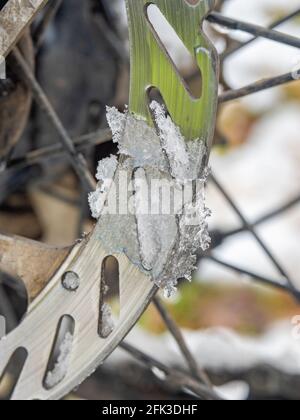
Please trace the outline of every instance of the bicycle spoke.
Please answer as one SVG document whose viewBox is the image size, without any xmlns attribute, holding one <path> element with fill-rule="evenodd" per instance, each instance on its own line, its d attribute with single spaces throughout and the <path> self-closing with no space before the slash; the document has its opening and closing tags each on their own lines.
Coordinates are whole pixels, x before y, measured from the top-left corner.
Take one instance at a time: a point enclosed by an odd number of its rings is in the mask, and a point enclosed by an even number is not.
<svg viewBox="0 0 300 420">
<path fill-rule="evenodd" d="M 264 285 L 276 288 L 289 293 L 294 297 L 295 297 L 298 302 L 300 302 L 300 292 L 291 287 L 285 282 L 272 280 L 259 274 L 253 272 L 221 260 L 217 258 L 210 254 L 211 255 L 205 255 L 204 258 L 212 261 L 217 264 L 225 267 L 242 275 L 248 276 Z"/>
<path fill-rule="evenodd" d="M 126 351 L 135 358 L 147 366 L 152 370 L 155 368 L 159 369 L 165 375 L 165 380 L 170 383 L 171 388 L 174 389 L 174 388 L 183 391 L 186 389 L 199 396 L 200 399 L 221 400 L 221 399 L 215 392 L 210 390 L 207 386 L 200 383 L 193 378 L 186 374 L 175 369 L 166 366 L 151 356 L 148 355 L 130 344 L 122 342 L 119 347 Z"/>
<path fill-rule="evenodd" d="M 291 72 L 278 76 L 272 78 L 264 79 L 248 85 L 242 88 L 234 90 L 230 90 L 225 92 L 219 96 L 219 104 L 220 104 L 234 100 L 256 93 L 275 87 L 291 82 L 295 82 L 299 80 L 295 77 L 295 73 L 300 74 L 300 67 L 298 72 Z"/>
<path fill-rule="evenodd" d="M 180 329 L 170 315 L 159 298 L 157 296 L 152 300 L 156 308 L 168 329 L 175 340 L 181 352 L 189 367 L 191 374 L 208 386 L 211 387 L 211 383 L 205 371 L 199 368 L 195 359 L 189 349 L 182 334 Z"/>
<path fill-rule="evenodd" d="M 268 29 L 261 26 L 248 23 L 227 17 L 217 12 L 213 12 L 206 18 L 209 22 L 218 24 L 226 27 L 233 30 L 237 30 L 249 33 L 258 37 L 262 37 L 271 40 L 287 45 L 292 46 L 296 48 L 300 48 L 300 39 L 296 37 L 279 32 L 272 29 Z"/>
<path fill-rule="evenodd" d="M 257 242 L 263 250 L 273 264 L 281 275 L 286 279 L 291 289 L 296 290 L 294 286 L 292 281 L 289 276 L 265 244 L 263 240 L 259 236 L 256 232 L 254 228 L 246 219 L 233 200 L 227 192 L 213 174 L 211 178 L 213 182 L 222 194 L 231 207 L 238 216 L 247 230 L 251 233 Z"/>
<path fill-rule="evenodd" d="M 259 218 L 253 223 L 252 222 L 250 226 L 255 227 L 276 217 L 289 210 L 295 206 L 300 203 L 300 195 L 295 198 L 289 201 L 285 204 L 274 210 L 264 215 Z M 247 230 L 244 225 L 242 227 L 228 231 L 223 233 L 223 237 L 224 239 L 230 236 L 232 236 L 246 231 Z"/>
<path fill-rule="evenodd" d="M 55 144 L 43 147 L 33 151 L 29 152 L 24 156 L 15 159 L 11 159 L 8 163 L 7 168 L 10 170 L 20 170 L 35 164 L 39 164 L 43 163 L 43 161 L 65 155 L 66 151 L 64 147 L 59 143 L 55 143 Z M 88 134 L 84 135 L 72 140 L 77 151 L 78 152 L 82 152 L 88 148 L 103 144 L 111 141 L 111 131 L 108 129 L 104 129 Z"/>
<path fill-rule="evenodd" d="M 238 42 L 238 45 L 236 45 L 228 49 L 221 57 L 223 60 L 227 58 L 233 54 L 250 45 L 260 37 L 256 36 L 251 39 L 245 42 Z M 271 24 L 268 28 L 269 29 L 274 29 L 279 26 L 287 22 L 296 17 L 300 14 L 300 7 L 293 12 L 289 14 L 284 17 L 277 20 Z"/>
</svg>

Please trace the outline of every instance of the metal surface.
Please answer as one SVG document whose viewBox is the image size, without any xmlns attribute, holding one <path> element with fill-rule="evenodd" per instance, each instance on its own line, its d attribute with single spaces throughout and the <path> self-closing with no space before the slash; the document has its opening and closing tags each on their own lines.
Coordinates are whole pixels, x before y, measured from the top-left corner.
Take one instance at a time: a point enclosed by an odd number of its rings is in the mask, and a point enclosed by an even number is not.
<svg viewBox="0 0 300 420">
<path fill-rule="evenodd" d="M 120 317 L 112 334 L 107 339 L 102 339 L 98 334 L 100 307 L 100 293 L 101 271 L 102 264 L 107 255 L 97 237 L 97 231 L 91 237 L 75 247 L 45 289 L 31 305 L 27 314 L 20 326 L 6 337 L 0 341 L 0 373 L 4 369 L 14 351 L 19 348 L 25 348 L 28 354 L 24 367 L 13 394 L 12 399 L 22 400 L 33 399 L 59 399 L 79 384 L 98 367 L 120 342 L 136 322 L 146 307 L 156 290 L 149 278 L 141 274 L 139 270 L 130 263 L 124 255 L 115 255 L 119 263 L 120 279 Z M 45 389 L 43 383 L 52 346 L 61 317 L 66 315 L 71 316 L 75 322 L 74 337 L 67 374 L 63 381 L 52 389 Z M 80 280 L 80 286 L 76 292 L 71 293 L 62 286 L 62 279 L 64 274 L 70 271 L 76 273 Z"/>
<path fill-rule="evenodd" d="M 188 139 L 200 138 L 207 142 L 209 147 L 214 128 L 214 120 L 216 115 L 218 76 L 218 56 L 213 46 L 201 29 L 204 19 L 212 9 L 215 2 L 211 0 L 203 0 L 193 7 L 184 0 L 178 0 L 175 7 L 174 0 L 136 1 L 126 0 L 130 25 L 131 53 L 131 74 L 130 107 L 131 111 L 146 118 L 149 124 L 153 124 L 148 106 L 147 89 L 154 88 L 159 90 L 174 123 L 180 127 L 183 135 Z M 159 35 L 155 30 L 147 15 L 147 9 L 149 5 L 156 5 L 173 28 L 188 50 L 200 69 L 202 80 L 202 93 L 199 99 L 192 97 L 162 42 Z"/>
</svg>

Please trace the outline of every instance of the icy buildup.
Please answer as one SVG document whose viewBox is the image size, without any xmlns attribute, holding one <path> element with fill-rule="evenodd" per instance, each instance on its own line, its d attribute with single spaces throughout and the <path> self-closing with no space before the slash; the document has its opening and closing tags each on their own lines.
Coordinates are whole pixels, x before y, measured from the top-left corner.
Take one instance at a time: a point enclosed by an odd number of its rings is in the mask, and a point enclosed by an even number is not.
<svg viewBox="0 0 300 420">
<path fill-rule="evenodd" d="M 104 159 L 100 161 L 97 168 L 96 179 L 99 181 L 104 181 L 108 179 L 113 179 L 118 163 L 116 156 L 112 155 L 111 157 L 107 158 Z"/>
<path fill-rule="evenodd" d="M 189 161 L 189 156 L 186 147 L 186 143 L 184 138 L 181 134 L 179 129 L 173 122 L 170 117 L 166 115 L 164 108 L 158 103 L 156 101 L 152 101 L 150 108 L 154 114 L 157 126 L 159 130 L 159 135 L 162 145 L 163 150 L 166 152 L 170 166 L 172 176 L 177 179 L 182 180 L 188 179 Z"/>
<path fill-rule="evenodd" d="M 204 251 L 209 248 L 211 240 L 208 231 L 207 218 L 212 214 L 205 204 L 205 186 L 206 178 L 205 178 L 200 189 L 198 192 L 194 202 L 187 205 L 183 214 L 179 219 L 179 234 L 178 241 L 171 251 L 168 257 L 168 263 L 164 271 L 157 280 L 158 285 L 164 287 L 166 297 L 172 296 L 176 291 L 176 287 L 178 279 L 184 278 L 191 282 L 193 272 L 197 269 L 197 261 L 200 250 Z"/>
<path fill-rule="evenodd" d="M 150 108 L 154 115 L 157 126 L 159 130 L 159 135 L 161 146 L 167 157 L 172 176 L 178 181 L 197 180 L 202 169 L 203 161 L 206 156 L 206 151 L 205 142 L 198 139 L 194 139 L 187 142 L 180 132 L 180 128 L 175 125 L 169 115 L 167 115 L 164 107 L 155 101 L 151 101 Z"/>
<path fill-rule="evenodd" d="M 47 373 L 45 381 L 47 388 L 51 389 L 62 381 L 66 375 L 68 370 L 73 340 L 73 336 L 71 333 L 67 332 L 60 346 L 59 350 L 59 354 L 56 362 L 52 371 Z"/>
<path fill-rule="evenodd" d="M 179 129 L 166 113 L 164 107 L 154 101 L 150 105 L 155 121 L 156 129 L 148 125 L 146 121 L 128 112 L 121 113 L 115 108 L 107 108 L 107 119 L 113 134 L 113 141 L 118 144 L 119 153 L 122 157 L 117 169 L 116 158 L 110 158 L 100 162 L 97 173 L 97 179 L 101 181 L 97 190 L 89 196 L 93 217 L 100 218 L 97 226 L 99 238 L 110 253 L 124 252 L 131 261 L 145 271 L 150 272 L 154 282 L 166 290 L 167 295 L 173 294 L 178 278 L 186 278 L 190 280 L 196 264 L 199 250 L 206 250 L 210 242 L 207 227 L 207 217 L 211 214 L 205 205 L 205 185 L 207 174 L 205 167 L 207 159 L 207 152 L 204 139 L 185 140 Z M 153 181 L 166 182 L 171 188 L 171 199 L 175 198 L 176 190 L 194 182 L 196 188 L 189 201 L 176 207 L 177 212 L 170 210 L 168 214 L 162 210 L 161 196 L 165 200 L 167 194 L 160 190 L 156 195 L 151 192 Z M 111 197 L 115 198 L 119 206 L 121 191 L 115 192 L 124 173 L 126 173 L 128 179 L 121 189 L 125 189 L 131 184 L 133 192 L 129 198 L 133 204 L 133 211 L 128 213 L 106 214 L 102 211 L 105 201 L 109 201 Z M 113 173 L 116 186 L 109 191 L 109 185 L 102 180 Z M 152 204 L 160 209 L 156 212 L 152 212 Z M 109 316 L 109 307 L 105 309 Z"/>
<path fill-rule="evenodd" d="M 127 115 L 119 112 L 116 107 L 107 107 L 107 121 L 111 129 L 113 137 L 114 142 L 119 144 L 121 143 L 123 134 L 125 127 Z"/>
<path fill-rule="evenodd" d="M 91 212 L 93 218 L 97 219 L 101 216 L 101 212 L 104 204 L 103 201 L 103 196 L 104 192 L 100 189 L 102 188 L 97 188 L 96 191 L 89 194 L 88 199 Z"/>
<path fill-rule="evenodd" d="M 144 209 L 146 204 L 148 207 L 149 199 L 149 194 L 148 183 L 144 169 L 140 168 L 135 173 L 134 181 L 135 197 L 135 204 L 137 227 L 141 258 L 143 267 L 149 271 L 153 269 L 157 256 L 161 250 L 159 239 L 156 229 L 158 227 L 153 224 L 153 216 L 146 213 L 149 213 L 148 209 Z"/>
<path fill-rule="evenodd" d="M 161 150 L 160 141 L 154 128 L 149 126 L 145 121 L 134 116 L 127 112 L 124 114 L 119 112 L 116 108 L 107 107 L 107 119 L 113 135 L 113 141 L 118 145 L 119 153 L 132 158 L 132 164 L 134 168 L 147 166 L 156 167 L 162 170 L 167 170 L 167 163 L 163 151 Z"/>
<path fill-rule="evenodd" d="M 110 305 L 106 303 L 104 303 L 101 308 L 101 315 L 102 313 L 101 322 L 101 336 L 104 338 L 108 337 L 111 334 L 115 327 L 114 319 L 113 318 L 112 309 Z"/>
<path fill-rule="evenodd" d="M 96 191 L 90 193 L 88 199 L 92 215 L 96 219 L 100 217 L 109 191 L 117 168 L 118 162 L 117 158 L 114 156 L 109 157 L 111 158 L 106 158 L 100 161 L 97 169 L 96 178 L 99 182 L 98 186 Z"/>
</svg>

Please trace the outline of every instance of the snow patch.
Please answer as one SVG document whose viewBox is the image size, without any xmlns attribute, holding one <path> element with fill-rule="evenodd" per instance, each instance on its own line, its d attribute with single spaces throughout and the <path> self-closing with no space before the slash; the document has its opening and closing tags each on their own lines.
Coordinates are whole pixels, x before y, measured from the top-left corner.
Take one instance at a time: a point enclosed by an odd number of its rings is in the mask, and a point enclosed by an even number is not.
<svg viewBox="0 0 300 420">
<path fill-rule="evenodd" d="M 103 337 L 107 337 L 111 334 L 115 327 L 112 310 L 111 306 L 107 303 L 104 303 L 101 308 L 101 316 L 102 314 L 101 323 L 101 334 Z"/>
<path fill-rule="evenodd" d="M 98 163 L 98 166 L 96 175 L 96 179 L 99 181 L 104 181 L 108 179 L 113 179 L 118 163 L 117 159 L 113 154 L 110 158 L 106 158 L 102 160 Z"/>
<path fill-rule="evenodd" d="M 248 399 L 250 393 L 250 389 L 249 385 L 245 382 L 241 381 L 232 381 L 221 386 L 215 387 L 215 391 L 226 400 L 237 401 L 243 401 Z"/>
<path fill-rule="evenodd" d="M 107 107 L 107 120 L 112 132 L 114 142 L 116 143 L 120 143 L 121 142 L 123 133 L 125 128 L 126 120 L 126 114 L 123 114 L 118 111 L 117 108 L 113 107 Z"/>
<path fill-rule="evenodd" d="M 189 161 L 189 156 L 186 147 L 186 143 L 184 138 L 181 134 L 179 129 L 173 122 L 169 116 L 167 116 L 163 107 L 155 101 L 151 101 L 150 108 L 154 114 L 157 126 L 159 130 L 159 136 L 162 144 L 162 148 L 166 153 L 170 166 L 172 176 L 177 179 L 181 180 L 188 179 Z"/>
<path fill-rule="evenodd" d="M 48 372 L 46 378 L 45 382 L 46 386 L 50 389 L 60 383 L 64 378 L 66 376 L 69 364 L 72 347 L 73 340 L 73 336 L 71 333 L 67 332 L 60 346 L 59 350 L 59 354 L 56 362 L 52 371 Z"/>
<path fill-rule="evenodd" d="M 296 375 L 300 375 L 300 363 L 299 340 L 295 340 L 292 334 L 292 327 L 290 321 L 285 321 L 275 325 L 263 335 L 258 337 L 252 337 L 242 336 L 230 330 L 223 328 L 212 328 L 205 331 L 194 331 L 184 330 L 184 337 L 188 345 L 200 366 L 207 370 L 212 370 L 218 372 L 222 372 L 227 370 L 231 372 L 237 372 L 246 371 L 252 368 L 263 365 L 269 365 L 287 374 Z M 139 348 L 147 348 L 148 354 L 159 354 L 161 362 L 169 366 L 173 366 L 185 368 L 181 353 L 173 339 L 168 333 L 159 336 L 150 334 L 140 328 L 136 328 L 128 335 L 128 343 L 134 343 Z M 127 360 L 127 356 L 120 351 L 116 351 L 110 358 L 110 362 L 115 366 Z"/>
</svg>

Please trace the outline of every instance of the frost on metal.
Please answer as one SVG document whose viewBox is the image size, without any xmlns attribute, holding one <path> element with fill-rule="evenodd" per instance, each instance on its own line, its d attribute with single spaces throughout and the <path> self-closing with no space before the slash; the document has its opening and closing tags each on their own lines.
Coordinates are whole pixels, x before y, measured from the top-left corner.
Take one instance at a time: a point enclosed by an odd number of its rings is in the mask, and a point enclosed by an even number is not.
<svg viewBox="0 0 300 420">
<path fill-rule="evenodd" d="M 107 108 L 107 119 L 113 135 L 113 141 L 117 144 L 121 158 L 118 166 L 115 156 L 100 162 L 97 172 L 98 186 L 97 190 L 90 194 L 89 201 L 93 216 L 99 220 L 97 227 L 99 236 L 109 253 L 125 252 L 129 259 L 143 270 L 151 275 L 155 283 L 166 290 L 168 295 L 174 292 L 178 278 L 191 279 L 196 263 L 199 250 L 205 250 L 209 247 L 210 241 L 207 226 L 207 217 L 211 214 L 205 204 L 205 185 L 208 171 L 205 165 L 207 153 L 204 139 L 186 140 L 161 105 L 154 101 L 149 105 L 155 120 L 155 127 L 149 126 L 146 121 L 132 114 L 127 110 L 122 114 L 115 108 Z M 192 181 L 197 181 L 197 189 L 189 202 L 182 203 L 177 212 L 165 213 L 159 202 L 161 196 L 166 194 L 160 190 L 150 198 L 149 192 L 155 181 L 172 185 L 172 195 L 176 196 L 176 191 Z M 112 215 L 101 211 L 108 200 L 114 197 L 120 206 L 120 191 L 116 194 L 116 188 L 111 188 L 114 179 L 114 185 L 119 185 L 121 178 L 123 182 L 121 189 L 131 190 L 129 212 L 122 211 Z M 124 173 L 128 175 L 124 185 Z M 159 210 L 153 213 L 153 207 Z"/>
<path fill-rule="evenodd" d="M 179 129 L 173 122 L 170 117 L 166 115 L 165 111 L 161 105 L 154 101 L 150 104 L 150 108 L 153 112 L 158 129 L 162 148 L 165 152 L 169 162 L 170 166 L 171 175 L 178 180 L 184 180 L 189 178 L 189 156 L 184 138 L 181 134 Z"/>
<path fill-rule="evenodd" d="M 101 336 L 104 338 L 108 337 L 111 334 L 115 327 L 115 323 L 113 317 L 112 309 L 110 305 L 108 303 L 104 303 L 101 307 Z"/>
<path fill-rule="evenodd" d="M 200 250 L 204 251 L 209 248 L 211 240 L 208 231 L 207 219 L 211 214 L 210 210 L 206 207 L 205 200 L 205 187 L 208 171 L 205 172 L 201 181 L 201 186 L 200 190 L 195 198 L 194 203 L 187 204 L 179 221 L 179 230 L 178 241 L 169 254 L 169 259 L 166 267 L 159 280 L 159 284 L 164 286 L 166 295 L 169 296 L 175 292 L 178 279 L 183 278 L 191 281 L 192 277 L 192 273 L 196 270 L 197 261 Z"/>
<path fill-rule="evenodd" d="M 149 166 L 158 168 L 165 171 L 167 169 L 165 157 L 160 145 L 160 140 L 152 128 L 143 120 L 130 114 L 127 110 L 125 114 L 121 113 L 114 107 L 111 108 L 107 107 L 107 119 L 113 135 L 113 141 L 118 144 L 119 154 L 131 157 L 132 164 L 134 168 Z"/>
<path fill-rule="evenodd" d="M 113 107 L 107 107 L 107 120 L 113 134 L 113 138 L 114 142 L 121 144 L 121 143 L 126 122 L 126 114 L 123 114 L 118 111 L 117 108 Z"/>
<path fill-rule="evenodd" d="M 138 168 L 135 174 L 134 180 L 135 200 L 136 218 L 141 260 L 143 267 L 147 270 L 152 270 L 156 259 L 161 249 L 156 230 L 156 226 L 154 226 L 152 215 L 147 215 L 147 209 L 142 208 L 149 202 L 148 193 L 148 184 L 145 171 L 143 168 Z"/>
<path fill-rule="evenodd" d="M 114 176 L 118 163 L 117 158 L 114 156 L 109 157 L 111 158 L 106 158 L 100 161 L 98 165 L 96 176 L 97 181 L 104 181 L 107 179 L 112 179 Z"/>
<path fill-rule="evenodd" d="M 52 371 L 48 372 L 45 381 L 45 385 L 50 389 L 59 384 L 64 378 L 66 376 L 69 365 L 70 358 L 72 347 L 73 340 L 73 336 L 71 333 L 67 332 L 60 346 L 59 350 L 59 354 L 56 362 Z"/>
<path fill-rule="evenodd" d="M 95 192 L 90 193 L 88 198 L 91 211 L 92 215 L 96 219 L 100 217 L 103 208 L 106 200 L 107 194 L 111 186 L 118 163 L 116 156 L 111 156 L 110 158 L 106 158 L 100 161 L 97 169 L 96 178 L 99 182 L 98 186 Z"/>
</svg>

